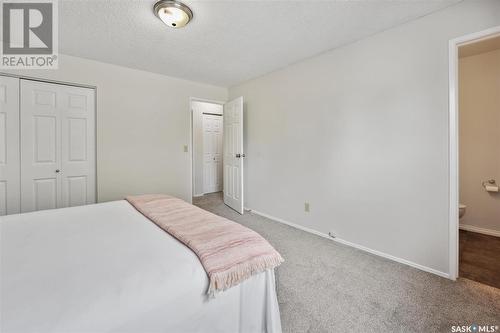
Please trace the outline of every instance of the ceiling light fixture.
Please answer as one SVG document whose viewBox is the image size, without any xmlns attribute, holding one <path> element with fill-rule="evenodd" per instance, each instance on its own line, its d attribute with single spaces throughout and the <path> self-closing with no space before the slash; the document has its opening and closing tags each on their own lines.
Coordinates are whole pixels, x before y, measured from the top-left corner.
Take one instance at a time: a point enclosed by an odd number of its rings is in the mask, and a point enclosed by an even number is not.
<svg viewBox="0 0 500 333">
<path fill-rule="evenodd" d="M 168 26 L 174 28 L 180 28 L 185 26 L 193 18 L 193 14 L 189 7 L 180 2 L 172 0 L 159 0 L 154 6 L 154 12 L 156 16 L 160 19 Z"/>
</svg>

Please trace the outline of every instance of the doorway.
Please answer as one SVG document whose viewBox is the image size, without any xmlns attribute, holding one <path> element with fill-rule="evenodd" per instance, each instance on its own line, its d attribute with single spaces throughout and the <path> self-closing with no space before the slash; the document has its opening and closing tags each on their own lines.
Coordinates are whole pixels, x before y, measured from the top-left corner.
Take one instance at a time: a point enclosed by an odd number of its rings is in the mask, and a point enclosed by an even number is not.
<svg viewBox="0 0 500 333">
<path fill-rule="evenodd" d="M 192 141 L 193 163 L 193 171 L 192 175 L 193 179 L 193 197 L 199 197 L 209 193 L 220 192 L 223 188 L 223 167 L 222 163 L 223 151 L 223 104 L 219 103 L 200 100 L 191 100 L 192 124 Z"/>
<path fill-rule="evenodd" d="M 498 93 L 500 89 L 500 27 L 484 31 L 450 41 L 450 261 L 450 274 L 452 278 L 466 278 L 495 287 L 500 288 L 500 221 L 500 195 L 499 191 L 500 175 L 500 100 Z"/>
<path fill-rule="evenodd" d="M 196 198 L 206 194 L 222 192 L 223 200 L 225 204 L 240 214 L 244 214 L 244 159 L 246 155 L 244 151 L 244 119 L 243 115 L 244 107 L 243 98 L 241 96 L 225 103 L 191 98 L 190 103 L 191 120 L 192 174 L 192 197 Z"/>
</svg>

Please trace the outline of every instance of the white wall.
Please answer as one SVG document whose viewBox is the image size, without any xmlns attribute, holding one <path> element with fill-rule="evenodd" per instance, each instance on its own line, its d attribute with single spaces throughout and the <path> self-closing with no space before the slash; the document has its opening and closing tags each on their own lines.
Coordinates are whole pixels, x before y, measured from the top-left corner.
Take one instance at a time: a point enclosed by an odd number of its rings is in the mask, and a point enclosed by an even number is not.
<svg viewBox="0 0 500 333">
<path fill-rule="evenodd" d="M 184 152 L 183 146 L 190 144 L 190 97 L 196 97 L 217 100 L 227 100 L 227 89 L 183 80 L 80 58 L 60 55 L 58 70 L 35 70 L 9 71 L 14 74 L 97 86 L 97 161 L 98 201 L 121 199 L 128 194 L 151 193 L 161 192 L 175 195 L 186 200 L 191 200 L 191 179 L 190 152 Z"/>
<path fill-rule="evenodd" d="M 459 62 L 459 82 L 460 166 L 460 201 L 467 206 L 466 215 L 459 221 L 462 224 L 500 232 L 500 193 L 489 193 L 485 191 L 481 184 L 484 180 L 495 179 L 500 185 L 500 50 L 489 52 L 463 58 Z"/>
<path fill-rule="evenodd" d="M 197 101 L 193 101 L 191 104 L 193 115 L 193 177 L 193 195 L 198 196 L 203 195 L 204 191 L 203 184 L 204 186 L 203 177 L 203 113 L 223 114 L 223 105 Z"/>
<path fill-rule="evenodd" d="M 246 207 L 325 233 L 333 231 L 342 239 L 421 265 L 444 275 L 449 273 L 448 246 L 448 40 L 500 24 L 500 0 L 467 1 L 360 41 L 230 88 L 230 98 L 242 95 L 245 99 L 246 145 Z M 304 204 L 310 202 L 310 213 L 304 213 Z"/>
</svg>

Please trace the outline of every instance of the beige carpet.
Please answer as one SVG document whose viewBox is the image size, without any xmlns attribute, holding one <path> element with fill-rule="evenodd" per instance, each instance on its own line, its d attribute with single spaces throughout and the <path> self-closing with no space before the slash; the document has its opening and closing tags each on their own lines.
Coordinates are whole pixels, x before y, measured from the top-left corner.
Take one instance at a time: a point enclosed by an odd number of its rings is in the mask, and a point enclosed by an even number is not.
<svg viewBox="0 0 500 333">
<path fill-rule="evenodd" d="M 460 324 L 500 325 L 500 289 L 490 287 L 465 279 L 460 279 L 455 282 L 322 238 L 250 213 L 241 216 L 224 205 L 218 193 L 195 198 L 194 203 L 202 208 L 240 223 L 260 233 L 282 254 L 286 261 L 277 271 L 277 284 L 283 330 L 287 332 L 451 332 L 451 326 Z"/>
</svg>

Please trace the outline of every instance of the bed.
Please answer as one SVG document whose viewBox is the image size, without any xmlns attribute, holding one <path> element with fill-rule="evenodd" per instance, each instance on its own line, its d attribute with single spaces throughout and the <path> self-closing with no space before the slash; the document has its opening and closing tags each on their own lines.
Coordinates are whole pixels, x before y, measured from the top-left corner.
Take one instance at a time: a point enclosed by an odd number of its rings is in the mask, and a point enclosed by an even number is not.
<svg viewBox="0 0 500 333">
<path fill-rule="evenodd" d="M 275 286 L 274 270 L 266 270 L 213 297 L 207 295 L 208 277 L 198 258 L 191 250 L 147 219 L 125 200 L 91 205 L 0 217 L 0 331 L 4 333 L 13 332 L 180 332 L 282 332 Z"/>
</svg>

